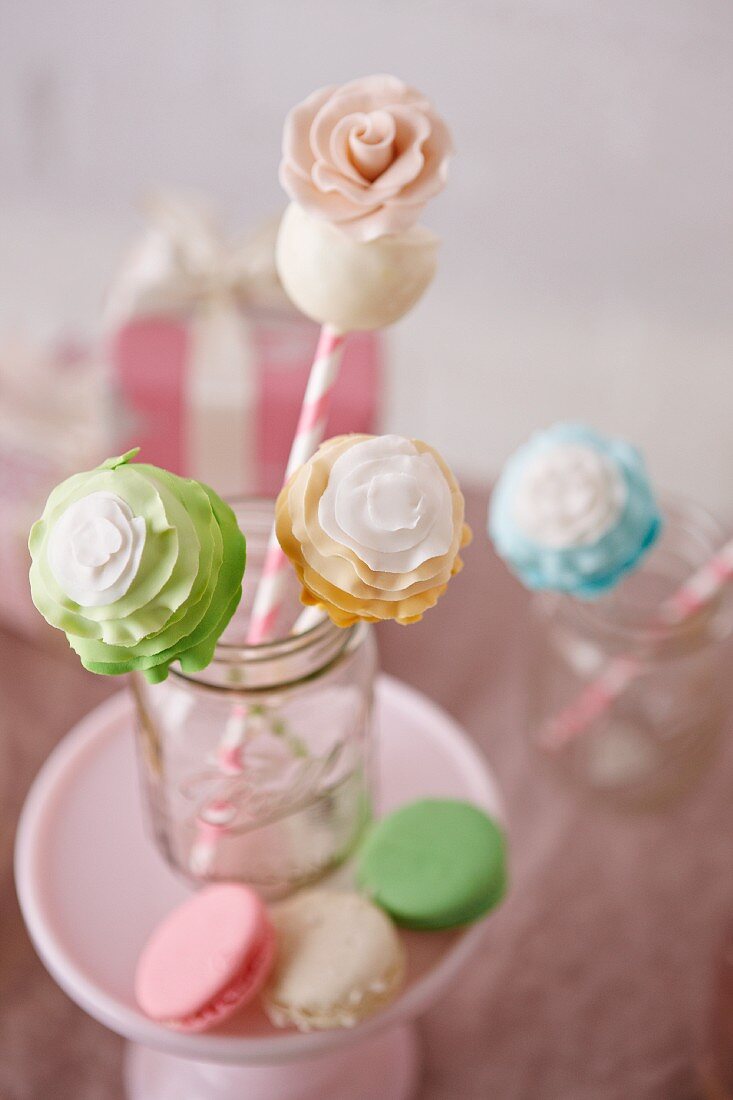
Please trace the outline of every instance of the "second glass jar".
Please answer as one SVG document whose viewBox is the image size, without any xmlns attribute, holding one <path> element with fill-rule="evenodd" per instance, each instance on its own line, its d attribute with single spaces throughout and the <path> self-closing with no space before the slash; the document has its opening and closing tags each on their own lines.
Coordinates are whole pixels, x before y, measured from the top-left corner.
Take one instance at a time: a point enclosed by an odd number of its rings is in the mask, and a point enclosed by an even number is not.
<svg viewBox="0 0 733 1100">
<path fill-rule="evenodd" d="M 688 621 L 664 624 L 665 600 L 725 542 L 725 533 L 707 510 L 685 501 L 668 501 L 665 507 L 665 526 L 660 539 L 638 569 L 608 595 L 590 602 L 553 594 L 541 594 L 535 599 L 534 638 L 528 686 L 530 735 L 555 770 L 580 786 L 612 801 L 641 808 L 663 803 L 687 787 L 708 759 L 725 717 L 727 701 L 725 666 L 731 655 L 726 644 L 733 630 L 733 601 L 726 590 Z M 563 718 L 573 706 L 583 729 L 566 738 L 562 733 Z M 613 698 L 597 706 L 599 677 L 606 675 Z M 612 683 L 616 674 L 626 685 L 616 694 Z M 589 702 L 592 716 L 586 721 L 582 711 Z"/>
</svg>

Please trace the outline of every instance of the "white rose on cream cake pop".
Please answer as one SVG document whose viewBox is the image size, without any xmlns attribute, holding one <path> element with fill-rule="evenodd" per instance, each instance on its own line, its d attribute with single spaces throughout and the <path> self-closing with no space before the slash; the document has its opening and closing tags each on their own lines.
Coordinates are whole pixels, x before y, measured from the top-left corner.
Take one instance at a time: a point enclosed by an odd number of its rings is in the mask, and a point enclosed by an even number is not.
<svg viewBox="0 0 733 1100">
<path fill-rule="evenodd" d="M 464 521 L 464 501 L 457 481 L 439 454 L 425 443 L 392 435 L 381 436 L 351 435 L 327 440 L 310 460 L 295 473 L 279 495 L 276 508 L 276 530 L 280 545 L 294 566 L 303 587 L 302 602 L 321 606 L 339 626 L 348 626 L 358 620 L 373 621 L 393 619 L 403 624 L 418 621 L 426 609 L 433 606 L 462 564 L 458 551 L 470 541 L 470 532 Z"/>
<path fill-rule="evenodd" d="M 392 76 L 377 75 L 317 90 L 288 114 L 284 130 L 280 180 L 292 201 L 283 218 L 277 242 L 276 261 L 282 284 L 297 308 L 321 324 L 328 323 L 343 332 L 384 327 L 397 321 L 419 300 L 435 274 L 439 238 L 416 222 L 426 204 L 445 184 L 452 142 L 448 128 L 424 95 Z"/>
</svg>

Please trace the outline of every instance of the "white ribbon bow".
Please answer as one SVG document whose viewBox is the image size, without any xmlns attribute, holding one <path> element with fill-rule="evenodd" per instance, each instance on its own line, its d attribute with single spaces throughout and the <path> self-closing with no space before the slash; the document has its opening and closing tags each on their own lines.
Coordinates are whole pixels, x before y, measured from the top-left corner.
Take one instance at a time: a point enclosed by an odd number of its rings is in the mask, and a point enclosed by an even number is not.
<svg viewBox="0 0 733 1100">
<path fill-rule="evenodd" d="M 165 313 L 180 313 L 212 300 L 232 299 L 240 306 L 248 301 L 266 304 L 284 301 L 274 262 L 274 246 L 277 223 L 268 223 L 261 232 L 243 242 L 231 243 L 226 240 L 211 213 L 200 201 L 169 194 L 157 194 L 146 200 L 144 208 L 149 222 L 147 230 L 123 263 L 108 295 L 105 314 L 107 323 L 115 327 L 136 316 Z"/>
<path fill-rule="evenodd" d="M 105 320 L 107 330 L 115 330 L 136 317 L 172 314 L 188 316 L 191 327 L 191 350 L 187 370 L 187 422 L 184 426 L 188 455 L 188 473 L 214 485 L 224 495 L 253 489 L 255 378 L 251 335 L 242 307 L 251 303 L 269 304 L 283 300 L 274 263 L 275 224 L 267 226 L 261 233 L 243 243 L 231 244 L 223 237 L 210 213 L 200 203 L 168 194 L 155 196 L 145 203 L 150 225 L 124 262 L 107 297 Z"/>
</svg>

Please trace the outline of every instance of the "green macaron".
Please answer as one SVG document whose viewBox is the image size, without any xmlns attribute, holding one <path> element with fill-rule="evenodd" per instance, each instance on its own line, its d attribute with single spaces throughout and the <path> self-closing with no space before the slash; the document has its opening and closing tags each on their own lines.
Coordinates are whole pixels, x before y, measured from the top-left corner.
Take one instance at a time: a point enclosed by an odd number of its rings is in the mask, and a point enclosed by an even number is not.
<svg viewBox="0 0 733 1100">
<path fill-rule="evenodd" d="M 477 807 L 463 801 L 428 799 L 403 806 L 377 823 L 367 838 L 359 857 L 357 875 L 360 887 L 400 925 L 415 929 L 436 930 L 465 925 L 478 920 L 500 902 L 506 890 L 506 844 L 503 831 L 488 815 Z"/>
</svg>

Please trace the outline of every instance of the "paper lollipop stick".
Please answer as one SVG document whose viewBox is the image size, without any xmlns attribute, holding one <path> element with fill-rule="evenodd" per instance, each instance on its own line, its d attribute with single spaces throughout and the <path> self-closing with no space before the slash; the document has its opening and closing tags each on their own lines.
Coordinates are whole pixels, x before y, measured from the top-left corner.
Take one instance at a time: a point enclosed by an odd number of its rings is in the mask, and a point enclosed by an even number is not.
<svg viewBox="0 0 733 1100">
<path fill-rule="evenodd" d="M 285 481 L 312 455 L 324 438 L 333 389 L 342 357 L 345 337 L 328 325 L 324 325 L 321 331 L 285 473 Z M 257 645 L 267 640 L 274 632 L 282 605 L 289 566 L 286 558 L 279 545 L 273 527 L 267 549 L 262 572 L 256 592 L 247 638 L 248 645 Z"/>
<path fill-rule="evenodd" d="M 195 877 L 205 877 L 210 871 L 215 859 L 219 843 L 230 832 L 230 825 L 236 815 L 236 805 L 224 799 L 218 799 L 209 803 L 199 815 L 196 821 L 197 835 L 189 856 L 189 870 Z"/>
<path fill-rule="evenodd" d="M 597 677 L 579 694 L 577 698 L 544 726 L 539 735 L 539 742 L 545 749 L 558 750 L 586 731 L 598 718 L 602 716 L 633 682 L 644 673 L 645 663 L 635 655 L 621 655 L 608 662 Z M 659 630 L 687 622 L 707 606 L 733 578 L 733 539 L 697 571 L 662 605 L 658 624 Z"/>
<path fill-rule="evenodd" d="M 237 809 L 231 800 L 223 799 L 208 804 L 199 816 L 196 823 L 196 839 L 190 852 L 189 865 L 192 873 L 198 877 L 204 877 L 209 873 L 216 857 L 219 839 L 228 833 Z M 252 715 L 243 701 L 233 705 L 217 750 L 217 764 L 223 776 L 235 777 L 244 773 L 242 750 L 247 738 L 252 732 Z M 305 607 L 291 629 L 291 635 L 296 636 L 312 629 L 326 617 L 319 607 Z M 297 748 L 297 755 L 307 754 L 307 747 L 301 741 L 294 747 L 285 737 L 291 748 Z"/>
</svg>

